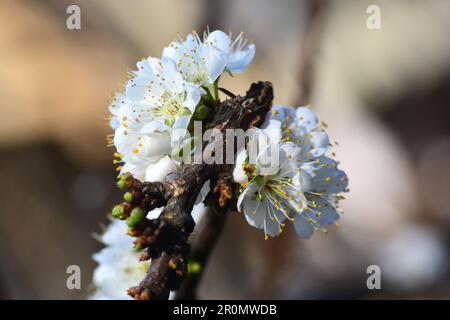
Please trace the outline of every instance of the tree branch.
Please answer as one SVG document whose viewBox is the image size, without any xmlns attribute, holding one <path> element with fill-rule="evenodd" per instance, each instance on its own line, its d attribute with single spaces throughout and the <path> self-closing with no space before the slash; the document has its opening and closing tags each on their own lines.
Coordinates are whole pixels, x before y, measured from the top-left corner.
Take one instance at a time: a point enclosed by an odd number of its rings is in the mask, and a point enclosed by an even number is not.
<svg viewBox="0 0 450 320">
<path fill-rule="evenodd" d="M 219 217 L 210 212 L 208 225 L 215 226 L 211 234 L 203 234 L 204 239 L 214 241 L 218 237 L 226 211 L 231 208 L 235 209 L 235 202 L 229 201 L 233 195 L 233 186 L 231 182 L 231 166 L 218 164 L 205 164 L 201 159 L 194 159 L 193 164 L 185 164 L 180 173 L 170 175 L 162 182 L 151 182 L 143 183 L 135 179 L 130 174 L 122 177 L 122 187 L 132 194 L 132 202 L 122 203 L 121 219 L 127 219 L 133 216 L 137 209 L 141 212 L 145 212 L 161 206 L 166 206 L 158 219 L 142 219 L 132 224 L 130 234 L 137 238 L 135 244 L 138 249 L 144 250 L 141 256 L 141 260 L 153 259 L 151 265 L 145 277 L 139 285 L 129 289 L 128 294 L 136 299 L 167 299 L 170 291 L 178 289 L 187 273 L 187 262 L 190 249 L 189 237 L 194 228 L 195 224 L 191 216 L 191 212 L 201 188 L 206 181 L 210 180 L 212 184 L 208 202 L 218 210 Z M 251 127 L 260 125 L 263 121 L 272 104 L 273 92 L 271 82 L 259 82 L 252 84 L 244 97 L 239 96 L 225 101 L 216 107 L 211 127 L 222 132 L 224 149 L 228 142 L 225 133 L 226 129 L 241 129 L 245 130 Z M 196 246 L 192 254 L 204 263 L 212 248 L 213 244 L 209 247 Z M 215 150 L 214 145 L 218 141 L 213 137 L 203 145 L 203 150 Z"/>
<path fill-rule="evenodd" d="M 196 230 L 195 238 L 193 239 L 192 248 L 189 258 L 189 263 L 196 268 L 193 271 L 188 273 L 188 275 L 182 283 L 175 296 L 176 300 L 196 299 L 196 290 L 203 274 L 210 255 L 217 241 L 220 236 L 226 220 L 227 214 L 223 212 L 220 212 L 208 206 Z"/>
</svg>

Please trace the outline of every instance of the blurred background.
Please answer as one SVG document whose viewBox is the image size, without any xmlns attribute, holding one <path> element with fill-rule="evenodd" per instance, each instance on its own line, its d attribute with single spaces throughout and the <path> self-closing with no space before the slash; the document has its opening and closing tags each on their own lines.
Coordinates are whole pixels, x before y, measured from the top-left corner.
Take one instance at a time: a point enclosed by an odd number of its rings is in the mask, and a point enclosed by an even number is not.
<svg viewBox="0 0 450 320">
<path fill-rule="evenodd" d="M 112 149 L 106 147 L 105 136 L 110 132 L 104 124 L 111 93 L 123 86 L 128 68 L 134 68 L 136 61 L 148 55 L 160 56 L 163 47 L 180 34 L 206 27 L 243 32 L 258 47 L 254 62 L 245 74 L 225 78 L 223 86 L 236 93 L 244 93 L 252 81 L 270 80 L 275 87 L 275 103 L 297 105 L 309 103 L 327 124 L 330 136 L 340 143 L 333 149 L 350 178 L 350 192 L 343 204 L 345 212 L 339 229 L 332 228 L 328 235 L 318 234 L 309 240 L 298 239 L 290 228 L 279 238 L 265 242 L 261 232 L 248 226 L 244 218 L 236 214 L 231 215 L 211 259 L 199 290 L 199 298 L 248 299 L 358 298 L 367 299 L 415 298 L 450 298 L 450 36 L 450 2 L 446 0 L 425 1 L 301 0 L 190 0 L 133 0 L 125 2 L 117 0 L 50 1 L 0 1 L 0 233 L 0 299 L 85 299 L 91 291 L 92 270 L 96 267 L 90 256 L 103 247 L 94 237 L 107 223 L 106 215 L 121 195 L 115 188 L 115 172 L 112 162 Z M 66 267 L 72 264 L 80 265 L 82 272 L 82 290 L 67 290 L 66 285 Z M 68 30 L 66 9 L 72 3 L 81 7 L 81 30 Z M 367 290 L 367 267 L 373 264 L 381 266 L 381 290 Z M 369 30 L 366 25 L 369 15 L 366 11 L 371 3 L 381 8 L 381 30 Z"/>
</svg>

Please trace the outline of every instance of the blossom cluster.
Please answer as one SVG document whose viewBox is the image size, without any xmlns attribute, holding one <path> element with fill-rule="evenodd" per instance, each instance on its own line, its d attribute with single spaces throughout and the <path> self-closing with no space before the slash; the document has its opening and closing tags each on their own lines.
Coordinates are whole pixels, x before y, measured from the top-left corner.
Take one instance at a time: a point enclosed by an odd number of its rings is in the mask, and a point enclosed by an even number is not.
<svg viewBox="0 0 450 320">
<path fill-rule="evenodd" d="M 183 144 L 190 143 L 189 127 L 194 120 L 204 121 L 211 112 L 207 106 L 208 102 L 218 103 L 218 84 L 220 76 L 224 73 L 232 74 L 244 72 L 255 56 L 255 46 L 245 40 L 242 33 L 234 38 L 218 30 L 210 33 L 205 31 L 202 39 L 194 32 L 169 44 L 163 51 L 161 58 L 150 57 L 137 62 L 137 69 L 130 72 L 130 78 L 122 91 L 116 93 L 109 108 L 110 114 L 109 124 L 115 133 L 108 138 L 108 143 L 116 148 L 114 164 L 118 164 L 119 174 L 128 173 L 143 181 L 162 181 L 167 175 L 180 169 L 181 164 L 178 152 L 183 148 Z M 127 225 L 117 220 L 112 223 L 101 237 L 101 242 L 107 246 L 93 257 L 99 265 L 94 273 L 94 282 L 98 291 L 91 297 L 95 299 L 127 299 L 126 290 L 141 281 L 148 267 L 149 262 L 139 262 L 139 255 L 133 248 L 133 238 L 127 235 Z M 208 191 L 208 183 L 205 183 L 193 209 L 192 216 L 197 223 L 202 213 L 202 201 Z M 157 218 L 162 210 L 158 208 L 147 213 L 147 218 Z"/>
<path fill-rule="evenodd" d="M 320 230 L 326 233 L 325 225 L 336 224 L 342 212 L 338 205 L 339 200 L 343 199 L 342 193 L 347 191 L 348 180 L 344 171 L 338 169 L 338 162 L 328 156 L 329 150 L 331 145 L 323 124 L 311 110 L 307 107 L 294 108 L 286 106 L 276 105 L 272 109 L 265 122 L 257 132 L 255 139 L 266 141 L 266 148 L 261 148 L 254 163 L 249 162 L 249 153 L 247 149 L 243 149 L 237 154 L 235 168 L 233 174 L 235 181 L 241 184 L 240 194 L 238 200 L 238 209 L 244 212 L 246 219 L 251 226 L 263 229 L 266 238 L 278 236 L 284 229 L 286 221 L 293 222 L 296 233 L 300 236 L 308 238 L 316 231 Z M 273 169 L 273 163 L 267 164 L 267 153 L 278 153 L 278 165 Z M 268 164 L 271 172 L 264 171 Z"/>
<path fill-rule="evenodd" d="M 186 150 L 185 146 L 195 144 L 191 135 L 196 120 L 206 122 L 212 119 L 214 108 L 210 106 L 219 104 L 219 79 L 223 73 L 233 74 L 245 71 L 254 58 L 255 46 L 245 40 L 242 33 L 235 38 L 221 31 L 217 30 L 212 32 L 205 32 L 202 37 L 194 32 L 169 44 L 163 51 L 161 58 L 150 57 L 137 62 L 137 69 L 130 72 L 130 77 L 123 90 L 115 94 L 109 109 L 111 114 L 109 124 L 115 133 L 109 138 L 109 144 L 115 147 L 114 161 L 120 174 L 129 173 L 141 181 L 162 181 L 167 175 L 178 171 L 183 165 L 179 155 Z M 336 224 L 341 212 L 339 202 L 347 190 L 348 180 L 345 172 L 338 168 L 338 163 L 330 154 L 331 145 L 324 125 L 309 107 L 292 108 L 287 106 L 275 105 L 259 128 L 252 128 L 249 144 L 233 153 L 234 164 L 233 179 L 239 186 L 237 209 L 242 212 L 250 225 L 263 230 L 266 239 L 280 235 L 287 222 L 292 222 L 296 233 L 302 237 L 310 237 L 317 229 L 326 232 L 325 225 Z M 126 289 L 142 280 L 148 263 L 138 262 L 138 255 L 132 248 L 132 238 L 126 235 L 126 225 L 116 220 L 102 237 L 102 241 L 107 247 L 93 257 L 99 264 L 94 275 L 94 282 L 100 290 L 95 298 L 126 298 Z M 193 215 L 197 215 L 198 209 L 209 190 L 206 182 L 194 206 Z M 162 208 L 143 213 L 149 218 L 157 218 Z M 257 140 L 256 156 L 249 148 Z"/>
<path fill-rule="evenodd" d="M 225 72 L 232 74 L 243 72 L 253 59 L 255 52 L 255 44 L 248 44 L 241 33 L 234 40 L 222 31 L 217 30 L 210 33 L 205 33 L 202 40 L 196 32 L 188 35 L 185 40 L 180 39 L 169 44 L 163 51 L 161 59 L 150 57 L 137 63 L 137 70 L 131 72 L 131 79 L 127 82 L 125 91 L 116 94 L 110 108 L 111 115 L 110 126 L 115 130 L 113 139 L 109 142 L 117 149 L 115 162 L 122 165 L 118 167 L 121 173 L 129 172 L 139 179 L 145 181 L 160 181 L 168 174 L 179 170 L 180 163 L 177 151 L 190 141 L 184 138 L 189 134 L 188 128 L 194 120 L 203 120 L 211 110 L 205 105 L 208 100 L 218 101 L 218 82 L 221 75 Z"/>
<path fill-rule="evenodd" d="M 178 155 L 183 145 L 191 143 L 189 132 L 193 120 L 204 120 L 207 100 L 219 101 L 217 90 L 219 78 L 224 72 L 233 73 L 244 72 L 255 55 L 255 44 L 248 44 L 241 34 L 234 40 L 222 31 L 204 32 L 203 39 L 195 32 L 182 39 L 172 42 L 163 51 L 161 59 L 150 57 L 137 63 L 137 70 L 132 71 L 124 92 L 117 93 L 110 107 L 111 116 L 110 125 L 115 131 L 112 142 L 117 150 L 116 155 L 120 173 L 129 172 L 142 181 L 160 181 L 169 174 L 178 170 L 181 165 Z M 286 220 L 294 222 L 295 229 L 300 236 L 309 237 L 314 230 L 323 230 L 323 225 L 335 223 L 339 217 L 338 203 L 347 187 L 347 175 L 337 168 L 338 163 L 327 155 L 330 147 L 329 137 L 315 114 L 307 107 L 295 108 L 277 105 L 273 107 L 264 124 L 254 130 L 255 141 L 267 141 L 259 148 L 256 161 L 249 162 L 249 155 L 246 148 L 237 152 L 234 173 L 234 180 L 242 185 L 237 207 L 245 213 L 247 221 L 253 226 L 264 230 L 265 235 L 276 236 L 282 231 Z M 278 161 L 275 171 L 271 162 L 272 172 L 267 173 L 262 161 L 268 153 L 276 153 Z"/>
</svg>

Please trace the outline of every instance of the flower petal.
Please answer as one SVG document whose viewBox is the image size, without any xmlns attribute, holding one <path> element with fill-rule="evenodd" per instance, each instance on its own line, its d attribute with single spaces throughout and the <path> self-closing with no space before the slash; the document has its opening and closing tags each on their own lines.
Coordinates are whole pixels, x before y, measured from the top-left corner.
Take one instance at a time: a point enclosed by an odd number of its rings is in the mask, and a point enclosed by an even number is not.
<svg viewBox="0 0 450 320">
<path fill-rule="evenodd" d="M 220 50 L 227 54 L 228 54 L 231 42 L 231 40 L 229 36 L 225 33 L 224 32 L 219 30 L 215 30 L 209 34 L 205 42 L 205 43 L 214 45 L 216 47 Z"/>
<path fill-rule="evenodd" d="M 240 73 L 245 71 L 248 66 L 252 61 L 254 57 L 256 48 L 254 44 L 251 44 L 243 50 L 237 50 L 229 53 L 227 63 L 227 68 L 230 72 L 235 73 Z"/>
<path fill-rule="evenodd" d="M 213 83 L 220 75 L 224 71 L 226 64 L 226 54 L 221 51 L 217 48 L 211 45 L 203 45 L 202 48 L 201 55 L 204 60 L 208 74 L 210 83 Z"/>
<path fill-rule="evenodd" d="M 300 127 L 303 133 L 309 132 L 317 128 L 319 124 L 319 121 L 316 115 L 310 108 L 306 107 L 301 107 L 297 109 L 296 110 L 296 122 Z"/>
<path fill-rule="evenodd" d="M 146 77 L 136 77 L 134 78 L 129 80 L 126 86 L 126 94 L 129 99 L 135 100 L 139 100 L 143 99 L 144 96 L 147 88 L 147 86 L 150 81 L 150 79 Z"/>
<path fill-rule="evenodd" d="M 243 202 L 244 211 L 245 217 L 248 223 L 252 226 L 260 229 L 264 227 L 265 211 L 263 207 L 261 205 L 261 201 L 254 200 L 248 197 L 246 197 Z"/>
<path fill-rule="evenodd" d="M 236 183 L 242 183 L 248 181 L 248 178 L 242 166 L 246 160 L 247 158 L 247 153 L 245 149 L 241 149 L 243 150 L 239 151 L 236 157 L 236 161 L 235 166 L 233 172 L 233 178 Z"/>
<path fill-rule="evenodd" d="M 151 164 L 147 166 L 145 178 L 145 181 L 150 181 L 148 182 L 157 181 L 163 181 L 164 178 L 169 174 L 177 171 L 178 167 L 176 162 L 169 157 L 165 156 L 156 162 Z"/>
<path fill-rule="evenodd" d="M 313 233 L 314 233 L 314 229 L 313 225 L 306 220 L 307 219 L 296 214 L 296 217 L 294 223 L 294 228 L 297 234 L 301 237 L 306 238 L 310 238 Z"/>
</svg>

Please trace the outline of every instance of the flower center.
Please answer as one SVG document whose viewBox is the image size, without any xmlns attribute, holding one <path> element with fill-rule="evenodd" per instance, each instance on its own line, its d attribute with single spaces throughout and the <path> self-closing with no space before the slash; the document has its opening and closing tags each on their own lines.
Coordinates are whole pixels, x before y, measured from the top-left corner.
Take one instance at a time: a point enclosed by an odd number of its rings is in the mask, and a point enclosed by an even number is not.
<svg viewBox="0 0 450 320">
<path fill-rule="evenodd" d="M 285 198 L 287 194 L 285 190 L 287 186 L 288 187 L 290 183 L 289 179 L 276 179 L 274 180 L 270 180 L 264 183 L 263 188 L 264 192 L 274 196 L 277 196 Z"/>
<path fill-rule="evenodd" d="M 190 82 L 197 84 L 201 86 L 209 86 L 208 77 L 208 73 L 206 69 L 207 68 L 201 68 L 200 66 L 197 70 L 197 72 L 195 72 L 189 77 Z"/>
<path fill-rule="evenodd" d="M 157 117 L 165 119 L 173 123 L 174 118 L 178 116 L 189 115 L 191 114 L 190 110 L 183 106 L 182 96 L 172 96 L 167 90 L 161 97 L 160 102 L 161 104 L 154 109 L 154 113 Z"/>
</svg>

